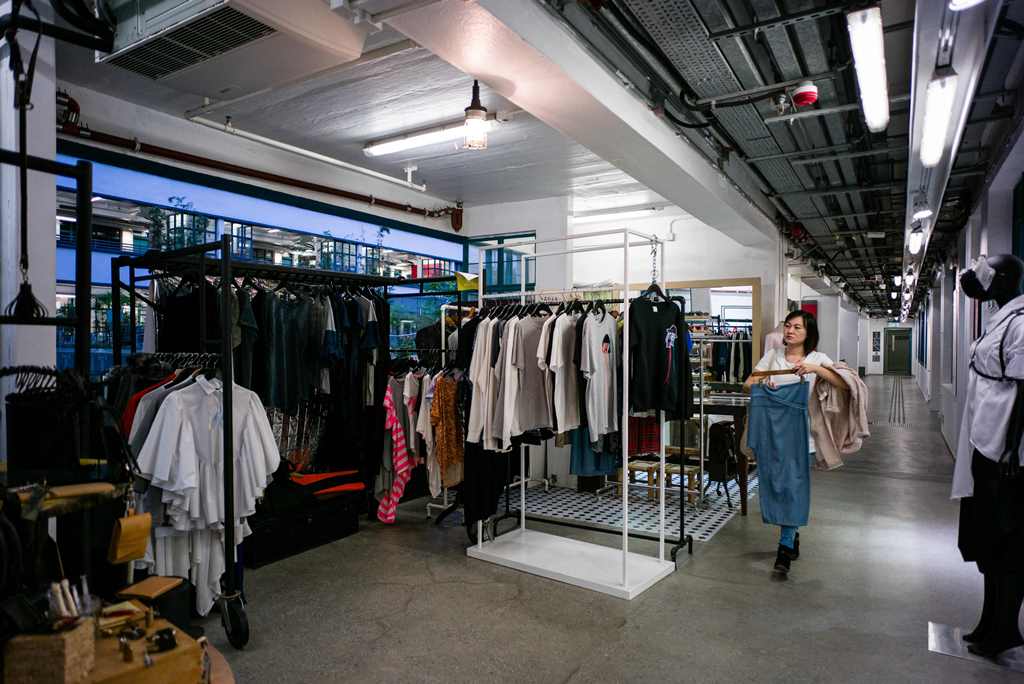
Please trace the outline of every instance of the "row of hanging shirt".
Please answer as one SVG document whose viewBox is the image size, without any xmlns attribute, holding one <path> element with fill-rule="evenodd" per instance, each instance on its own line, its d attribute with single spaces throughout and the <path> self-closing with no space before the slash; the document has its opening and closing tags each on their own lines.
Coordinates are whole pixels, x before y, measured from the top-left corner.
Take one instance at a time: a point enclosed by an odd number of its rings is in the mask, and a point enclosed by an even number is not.
<svg viewBox="0 0 1024 684">
<path fill-rule="evenodd" d="M 276 284 L 245 278 L 231 290 L 231 315 L 235 382 L 256 392 L 268 410 L 282 449 L 295 440 L 285 425 L 297 422 L 309 426 L 311 413 L 326 419 L 314 421 L 315 433 L 302 432 L 302 444 L 284 454 L 300 469 L 327 470 L 340 467 L 361 469 L 379 448 L 379 436 L 362 429 L 368 418 L 382 406 L 384 374 L 378 361 L 387 348 L 387 336 L 380 326 L 390 318 L 388 301 L 371 288 L 348 286 L 304 286 L 282 281 Z M 207 336 L 220 338 L 221 297 L 219 291 L 207 281 L 204 289 L 187 281 L 162 281 L 157 330 L 146 327 L 147 343 L 164 352 L 195 351 L 198 337 L 197 314 L 201 295 L 205 297 Z M 211 348 L 219 348 L 219 338 L 207 341 Z"/>
<path fill-rule="evenodd" d="M 384 523 L 394 523 L 397 505 L 411 476 L 412 468 L 421 463 L 426 465 L 431 496 L 440 496 L 443 487 L 454 487 L 462 482 L 464 457 L 462 422 L 459 418 L 459 384 L 463 374 L 453 369 L 433 369 L 429 371 L 418 365 L 395 373 L 389 379 L 384 400 L 385 416 L 384 420 L 385 442 L 375 488 L 378 504 L 377 517 Z"/>
<path fill-rule="evenodd" d="M 752 361 L 752 338 L 748 329 L 742 327 L 724 331 L 724 336 L 737 342 L 712 342 L 711 357 L 711 369 L 715 379 L 724 382 L 743 383 L 753 370 Z"/>
<path fill-rule="evenodd" d="M 379 321 L 387 321 L 387 302 L 370 288 L 307 287 L 282 283 L 274 289 L 249 280 L 232 290 L 231 312 L 235 378 L 237 383 L 257 392 L 265 406 L 295 415 L 300 401 L 307 401 L 317 392 L 332 394 L 332 384 L 339 393 L 359 398 L 364 406 L 374 405 L 375 374 L 382 337 Z M 160 352 L 187 352 L 196 350 L 198 299 L 204 295 L 210 351 L 219 351 L 221 300 L 219 291 L 209 283 L 203 288 L 179 282 L 160 297 L 156 345 Z"/>
<path fill-rule="evenodd" d="M 135 488 L 144 490 L 139 509 L 152 515 L 154 528 L 144 559 L 136 564 L 157 575 L 188 577 L 196 589 L 196 611 L 206 616 L 220 592 L 220 579 L 226 568 L 223 531 L 225 526 L 223 464 L 223 384 L 218 378 L 209 378 L 201 369 L 180 369 L 130 397 L 121 424 L 131 426 L 127 433 L 143 481 Z M 236 545 L 251 532 L 245 519 L 255 513 L 256 502 L 280 465 L 280 455 L 263 405 L 257 394 L 236 384 L 233 389 L 234 487 L 234 520 Z"/>
<path fill-rule="evenodd" d="M 556 314 L 545 304 L 523 307 L 491 309 L 479 322 L 469 368 L 469 378 L 473 386 L 467 441 L 481 443 L 487 450 L 504 451 L 512 448 L 512 439 L 531 431 L 544 430 L 564 433 L 586 425 L 593 444 L 619 429 L 618 390 L 620 337 L 616 318 L 602 306 L 584 314 L 580 305 L 562 307 Z M 586 383 L 581 388 L 577 371 L 583 374 Z"/>
</svg>

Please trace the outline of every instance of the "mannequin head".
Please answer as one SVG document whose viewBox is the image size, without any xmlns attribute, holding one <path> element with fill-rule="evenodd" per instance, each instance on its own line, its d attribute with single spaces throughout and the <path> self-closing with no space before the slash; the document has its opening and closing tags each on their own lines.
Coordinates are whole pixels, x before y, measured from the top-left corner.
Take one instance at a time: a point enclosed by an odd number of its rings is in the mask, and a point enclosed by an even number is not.
<svg viewBox="0 0 1024 684">
<path fill-rule="evenodd" d="M 1024 283 L 1024 261 L 1013 255 L 1005 254 L 986 257 L 987 264 L 995 271 L 991 284 L 986 291 L 973 268 L 963 272 L 960 277 L 960 284 L 966 296 L 981 301 L 996 301 L 1000 307 L 1021 294 Z"/>
</svg>

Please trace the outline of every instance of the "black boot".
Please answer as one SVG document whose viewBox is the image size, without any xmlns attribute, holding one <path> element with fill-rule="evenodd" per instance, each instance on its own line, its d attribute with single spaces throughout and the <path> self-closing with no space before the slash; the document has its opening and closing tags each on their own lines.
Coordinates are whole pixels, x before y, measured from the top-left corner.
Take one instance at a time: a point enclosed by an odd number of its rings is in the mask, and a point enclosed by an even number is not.
<svg viewBox="0 0 1024 684">
<path fill-rule="evenodd" d="M 983 640 L 985 635 L 990 628 L 990 624 L 993 620 L 997 589 L 996 589 L 994 580 L 995 576 L 990 573 L 988 574 L 983 574 L 984 584 L 984 596 L 981 616 L 977 625 L 971 632 L 967 633 L 962 636 L 963 641 L 970 643 L 977 643 Z"/>
<path fill-rule="evenodd" d="M 990 622 L 990 626 L 976 643 L 969 643 L 968 650 L 972 653 L 988 658 L 994 658 L 1004 651 L 1023 645 L 1024 641 L 1019 628 L 1019 618 L 1021 606 L 1024 601 L 1024 575 L 1008 574 L 993 574 L 993 585 L 995 589 L 993 616 Z"/>
<path fill-rule="evenodd" d="M 781 544 L 778 547 L 777 557 L 774 566 L 774 571 L 783 576 L 787 576 L 790 569 L 790 565 L 794 551 L 794 550 Z"/>
<path fill-rule="evenodd" d="M 798 531 L 795 536 L 795 539 L 793 551 L 791 555 L 791 560 L 795 561 L 799 559 L 800 555 L 800 535 Z"/>
</svg>

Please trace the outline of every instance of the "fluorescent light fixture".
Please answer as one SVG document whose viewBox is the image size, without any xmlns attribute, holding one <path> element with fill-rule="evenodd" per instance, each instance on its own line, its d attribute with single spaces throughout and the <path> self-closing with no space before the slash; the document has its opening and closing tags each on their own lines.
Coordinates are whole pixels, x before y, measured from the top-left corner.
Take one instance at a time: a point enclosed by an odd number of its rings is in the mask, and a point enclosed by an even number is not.
<svg viewBox="0 0 1024 684">
<path fill-rule="evenodd" d="M 56 217 L 58 222 L 76 222 L 77 218 L 75 216 L 63 215 L 58 214 Z"/>
<path fill-rule="evenodd" d="M 917 221 L 929 218 L 933 215 L 932 209 L 928 206 L 927 202 L 920 194 L 914 203 L 914 208 L 912 216 L 912 221 Z"/>
<path fill-rule="evenodd" d="M 891 309 L 887 309 L 887 313 L 890 314 L 892 314 L 892 309 L 890 308 Z"/>
<path fill-rule="evenodd" d="M 97 196 L 92 196 L 91 201 L 93 203 L 104 200 L 104 198 L 100 196 L 96 195 Z"/>
<path fill-rule="evenodd" d="M 884 48 L 882 16 L 879 5 L 852 12 L 846 15 L 850 40 L 863 112 L 868 129 L 873 132 L 881 132 L 887 128 L 890 116 Z"/>
<path fill-rule="evenodd" d="M 394 153 L 410 149 L 463 139 L 466 135 L 466 125 L 465 121 L 461 121 L 412 132 L 404 135 L 384 139 L 368 143 L 364 147 L 363 151 L 366 156 L 375 157 Z M 488 132 L 494 125 L 494 119 L 486 119 L 481 124 Z"/>
<path fill-rule="evenodd" d="M 905 277 L 905 281 L 908 286 L 914 285 L 913 284 L 915 280 L 915 276 L 912 272 L 908 272 L 908 273 Z"/>
<path fill-rule="evenodd" d="M 883 279 L 883 281 L 880 284 L 880 288 L 883 292 L 884 291 L 887 289 L 887 286 Z"/>
<path fill-rule="evenodd" d="M 898 293 L 894 291 L 890 294 L 892 300 L 894 300 L 898 298 Z"/>
<path fill-rule="evenodd" d="M 903 294 L 903 298 L 909 302 L 909 300 L 911 300 L 913 295 L 911 290 L 905 290 Z"/>
<path fill-rule="evenodd" d="M 649 207 L 647 208 L 616 212 L 610 212 L 591 214 L 588 212 L 584 212 L 579 215 L 574 215 L 569 217 L 571 222 L 576 223 L 586 223 L 605 222 L 633 218 L 642 218 L 649 217 L 664 209 L 663 207 Z"/>
<path fill-rule="evenodd" d="M 981 4 L 986 0 L 949 0 L 948 6 L 951 11 L 956 12 L 962 11 Z"/>
<path fill-rule="evenodd" d="M 936 166 L 942 158 L 947 144 L 947 137 L 957 90 L 958 76 L 952 68 L 946 67 L 936 71 L 927 88 L 922 133 L 920 141 L 920 159 L 923 166 L 929 168 Z"/>
<path fill-rule="evenodd" d="M 893 277 L 893 284 L 897 287 L 901 285 L 902 281 L 902 276 L 898 275 L 897 275 Z"/>
<path fill-rule="evenodd" d="M 886 237 L 886 233 L 882 231 L 868 231 L 865 236 L 870 239 L 883 239 Z"/>
<path fill-rule="evenodd" d="M 910 254 L 915 256 L 920 252 L 923 245 L 925 235 L 921 227 L 917 225 L 911 232 L 908 238 L 907 245 Z"/>
</svg>

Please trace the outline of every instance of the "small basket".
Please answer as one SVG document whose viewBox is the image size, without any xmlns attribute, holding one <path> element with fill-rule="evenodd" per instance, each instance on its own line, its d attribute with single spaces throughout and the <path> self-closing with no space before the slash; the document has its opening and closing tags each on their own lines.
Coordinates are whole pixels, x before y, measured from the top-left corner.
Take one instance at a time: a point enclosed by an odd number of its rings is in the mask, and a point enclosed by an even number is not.
<svg viewBox="0 0 1024 684">
<path fill-rule="evenodd" d="M 93 618 L 84 618 L 73 629 L 53 634 L 32 634 L 16 636 L 7 643 L 4 653 L 4 683 L 9 684 L 77 684 L 88 681 L 95 662 L 95 631 Z"/>
</svg>

